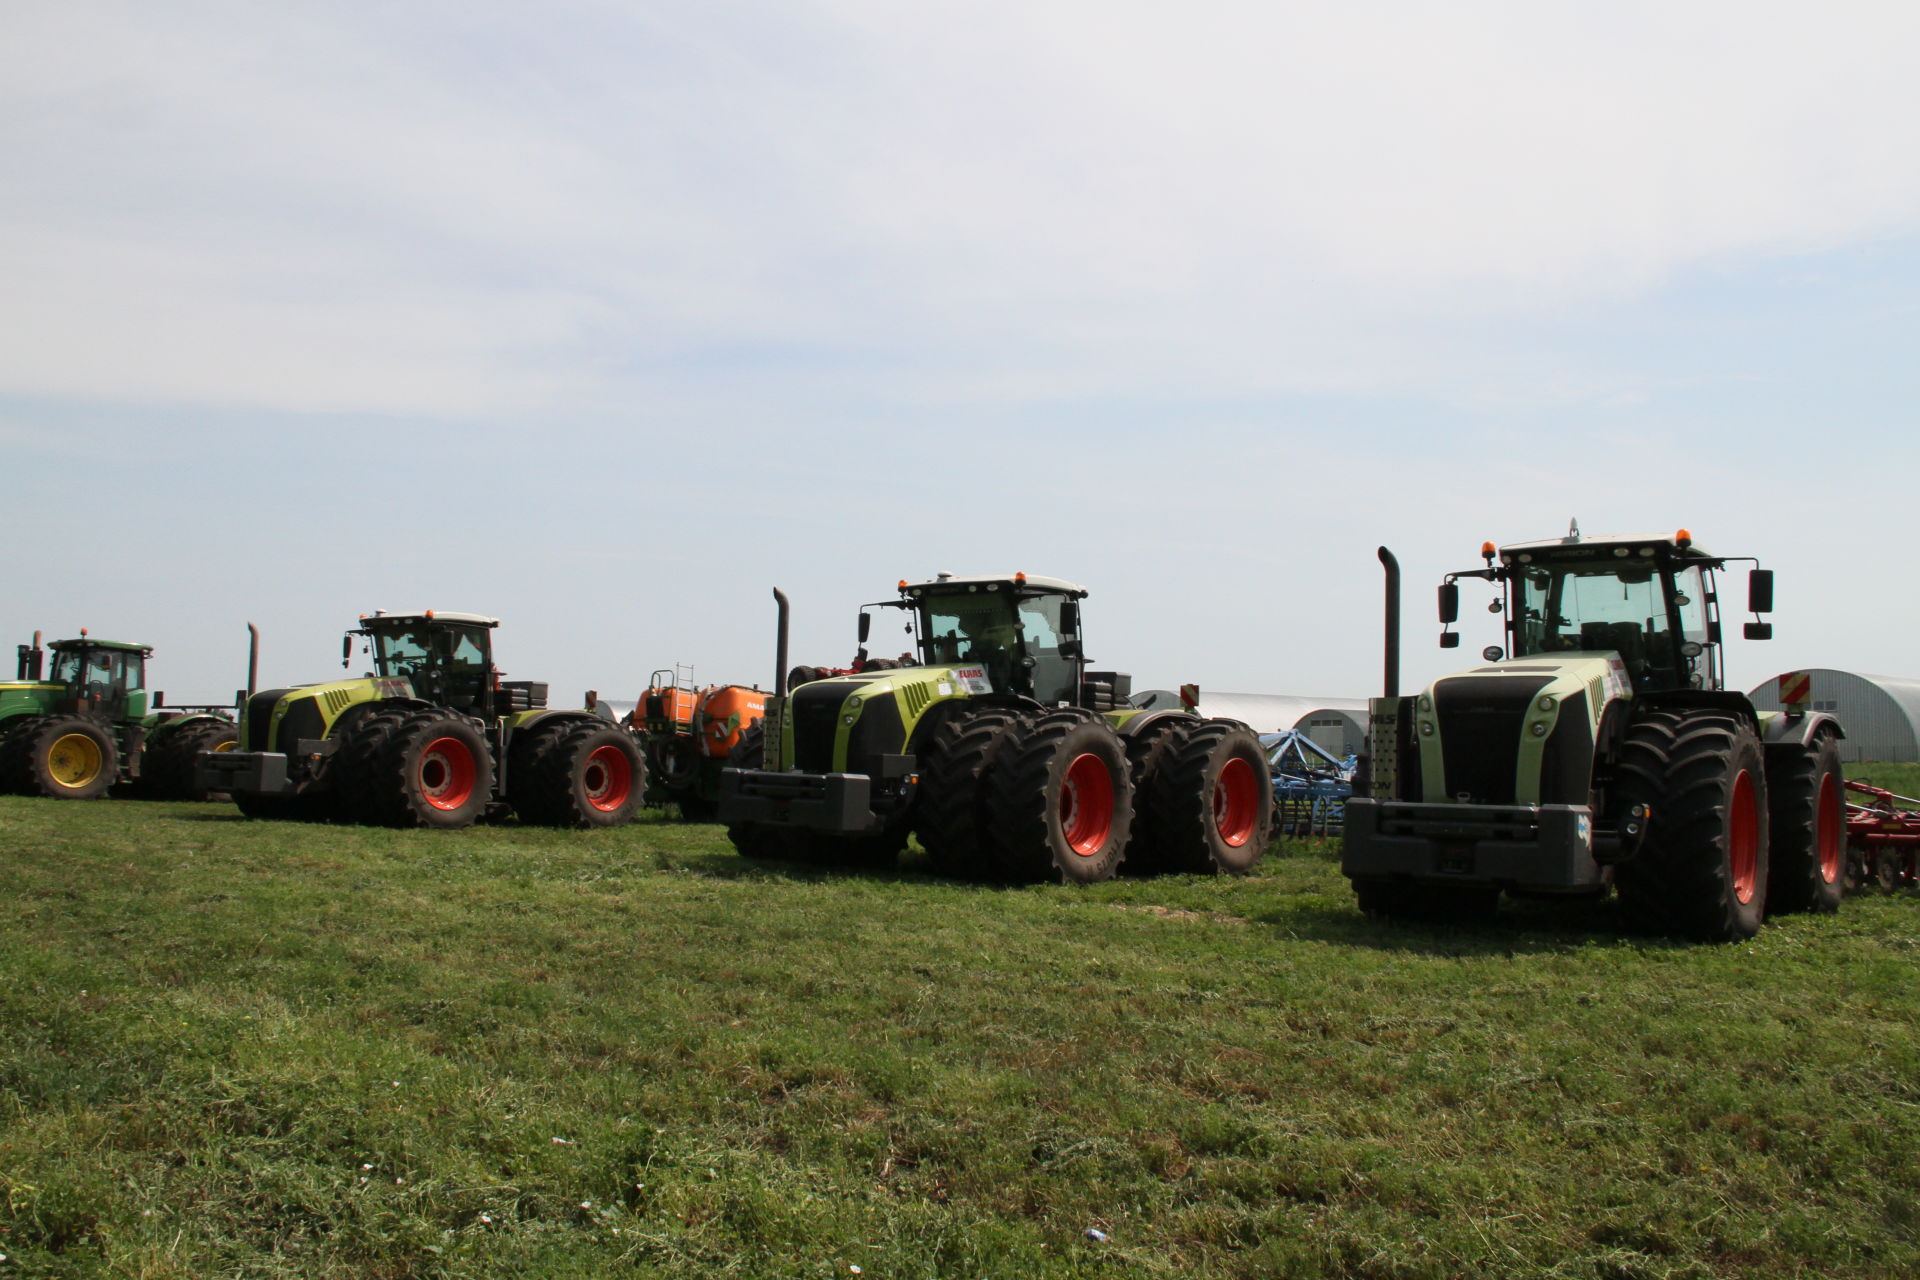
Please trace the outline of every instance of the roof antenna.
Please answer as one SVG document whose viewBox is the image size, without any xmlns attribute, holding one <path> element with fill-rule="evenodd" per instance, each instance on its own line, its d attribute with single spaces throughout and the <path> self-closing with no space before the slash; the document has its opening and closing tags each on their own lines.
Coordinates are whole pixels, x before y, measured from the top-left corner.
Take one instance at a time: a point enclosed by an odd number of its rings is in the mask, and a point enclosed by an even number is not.
<svg viewBox="0 0 1920 1280">
<path fill-rule="evenodd" d="M 1571 519 L 1566 541 L 1578 541 L 1581 535 L 1576 517 Z"/>
</svg>

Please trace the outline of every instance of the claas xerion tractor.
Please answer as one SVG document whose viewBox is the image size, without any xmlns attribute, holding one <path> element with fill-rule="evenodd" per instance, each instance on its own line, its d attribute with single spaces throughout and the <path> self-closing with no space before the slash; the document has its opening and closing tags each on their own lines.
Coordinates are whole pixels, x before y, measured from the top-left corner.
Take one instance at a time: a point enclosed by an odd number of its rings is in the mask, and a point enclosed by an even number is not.
<svg viewBox="0 0 1920 1280">
<path fill-rule="evenodd" d="M 1364 910 L 1375 915 L 1460 919 L 1491 913 L 1500 894 L 1600 896 L 1612 889 L 1631 925 L 1704 941 L 1751 937 L 1769 912 L 1834 910 L 1843 890 L 1845 837 L 1838 721 L 1826 714 L 1763 713 L 1724 680 L 1722 624 L 1715 576 L 1731 559 L 1712 555 L 1682 530 L 1673 535 L 1583 537 L 1575 524 L 1566 538 L 1482 548 L 1485 567 L 1447 574 L 1439 593 L 1443 647 L 1458 646 L 1459 579 L 1483 579 L 1500 592 L 1488 609 L 1503 615 L 1507 645 L 1486 648 L 1482 665 L 1443 677 L 1413 697 L 1396 696 L 1397 562 L 1381 548 L 1389 579 L 1388 696 L 1373 701 L 1367 779 L 1346 806 L 1343 865 Z M 1747 639 L 1771 637 L 1772 572 L 1755 566 L 1749 573 Z"/>
<path fill-rule="evenodd" d="M 0 684 L 0 791 L 65 799 L 94 799 L 120 783 L 137 796 L 166 799 L 204 799 L 206 793 L 194 785 L 194 763 L 201 752 L 229 750 L 236 739 L 236 724 L 221 711 L 207 707 L 164 707 L 164 693 L 147 691 L 145 663 L 153 652 L 149 645 L 89 638 L 83 627 L 79 638 L 53 641 L 43 649 L 37 632 L 31 645 L 18 645 L 17 680 Z"/>
<path fill-rule="evenodd" d="M 493 661 L 491 634 L 498 620 L 474 614 L 430 611 L 416 614 L 373 613 L 344 635 L 342 665 L 350 665 L 356 640 L 370 656 L 375 670 L 362 678 L 261 691 L 248 697 L 241 715 L 239 750 L 200 758 L 204 784 L 229 793 L 248 816 L 357 821 L 381 826 L 465 827 L 485 814 L 512 811 L 525 823 L 603 828 L 631 821 L 644 791 L 644 766 L 635 737 L 596 709 L 549 709 L 545 683 L 502 681 Z"/>
<path fill-rule="evenodd" d="M 912 833 L 942 874 L 1007 881 L 1095 882 L 1113 876 L 1124 858 L 1138 871 L 1247 872 L 1259 861 L 1272 825 L 1271 782 L 1256 735 L 1244 723 L 1132 707 L 1127 674 L 1090 670 L 1081 634 L 1082 587 L 1060 579 L 1020 573 L 899 582 L 898 597 L 861 607 L 856 671 L 791 685 L 786 669 L 788 601 L 776 590 L 780 606 L 776 688 L 762 726 L 745 735 L 722 779 L 719 816 L 742 855 L 873 866 L 890 864 Z M 903 613 L 910 647 L 899 659 L 867 657 L 873 609 Z"/>
</svg>

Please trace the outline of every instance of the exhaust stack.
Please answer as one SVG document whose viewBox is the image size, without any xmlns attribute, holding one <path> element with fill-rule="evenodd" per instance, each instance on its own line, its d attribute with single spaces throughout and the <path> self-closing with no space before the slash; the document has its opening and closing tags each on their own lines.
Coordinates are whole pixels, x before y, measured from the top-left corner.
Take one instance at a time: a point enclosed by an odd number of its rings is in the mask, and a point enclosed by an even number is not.
<svg viewBox="0 0 1920 1280">
<path fill-rule="evenodd" d="M 1400 568 L 1396 557 L 1388 548 L 1380 546 L 1377 553 L 1385 573 L 1384 697 L 1398 697 L 1401 622 L 1400 615 Z"/>
<path fill-rule="evenodd" d="M 775 696 L 785 696 L 788 664 L 789 617 L 790 611 L 789 599 L 781 589 L 774 587 L 773 593 L 778 609 L 777 624 L 776 669 L 772 686 Z"/>
</svg>

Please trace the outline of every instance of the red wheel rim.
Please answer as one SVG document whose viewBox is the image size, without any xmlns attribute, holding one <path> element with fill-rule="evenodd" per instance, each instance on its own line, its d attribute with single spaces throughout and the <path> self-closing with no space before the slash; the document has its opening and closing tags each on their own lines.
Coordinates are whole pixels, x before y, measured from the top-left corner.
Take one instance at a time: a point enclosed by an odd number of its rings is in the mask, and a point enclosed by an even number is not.
<svg viewBox="0 0 1920 1280">
<path fill-rule="evenodd" d="M 1759 844 L 1759 815 L 1754 783 L 1748 771 L 1740 770 L 1734 781 L 1728 832 L 1728 853 L 1735 897 L 1743 905 L 1753 901 L 1757 884 Z"/>
<path fill-rule="evenodd" d="M 631 792 L 633 776 L 631 761 L 616 745 L 608 744 L 595 749 L 586 759 L 582 780 L 586 801 L 596 809 L 609 812 L 617 810 L 626 804 Z"/>
<path fill-rule="evenodd" d="M 468 745 L 456 738 L 443 737 L 431 741 L 422 753 L 418 765 L 419 789 L 423 799 L 434 808 L 451 811 L 464 807 L 472 799 L 477 775 L 476 763 Z"/>
<path fill-rule="evenodd" d="M 1237 756 L 1228 761 L 1215 780 L 1211 797 L 1213 822 L 1223 842 L 1230 847 L 1244 846 L 1254 834 L 1258 819 L 1258 787 L 1253 769 L 1245 759 Z"/>
<path fill-rule="evenodd" d="M 1106 762 L 1094 753 L 1082 753 L 1071 762 L 1065 774 L 1059 800 L 1059 821 L 1063 839 L 1074 854 L 1084 857 L 1096 855 L 1107 843 L 1113 828 L 1114 787 Z"/>
<path fill-rule="evenodd" d="M 1822 881 L 1831 884 L 1841 877 L 1844 860 L 1844 822 L 1838 782 L 1832 773 L 1823 774 L 1817 803 L 1816 826 L 1816 846 Z"/>
</svg>

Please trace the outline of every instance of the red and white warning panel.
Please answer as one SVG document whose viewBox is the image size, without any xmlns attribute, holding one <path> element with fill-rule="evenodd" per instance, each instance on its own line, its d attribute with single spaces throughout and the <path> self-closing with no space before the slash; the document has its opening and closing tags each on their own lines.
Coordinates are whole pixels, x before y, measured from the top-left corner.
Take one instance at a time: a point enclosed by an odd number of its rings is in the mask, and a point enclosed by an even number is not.
<svg viewBox="0 0 1920 1280">
<path fill-rule="evenodd" d="M 1199 697 L 1199 688 L 1197 684 L 1190 683 L 1181 685 L 1179 693 L 1182 706 L 1190 711 L 1196 710 Z"/>
<path fill-rule="evenodd" d="M 1783 706 L 1792 710 L 1804 710 L 1810 699 L 1811 677 L 1809 671 L 1782 673 L 1778 678 L 1779 684 L 1779 699 Z"/>
</svg>

